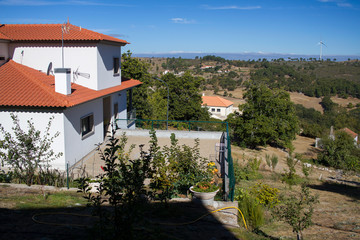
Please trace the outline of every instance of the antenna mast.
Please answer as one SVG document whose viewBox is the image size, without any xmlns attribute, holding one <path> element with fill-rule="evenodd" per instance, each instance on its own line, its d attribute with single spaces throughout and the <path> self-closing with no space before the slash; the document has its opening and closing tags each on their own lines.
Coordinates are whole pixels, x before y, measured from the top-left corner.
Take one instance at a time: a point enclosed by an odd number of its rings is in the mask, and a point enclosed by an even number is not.
<svg viewBox="0 0 360 240">
<path fill-rule="evenodd" d="M 61 28 L 62 32 L 62 68 L 64 68 L 64 33 L 67 33 L 65 34 L 69 33 L 70 29 L 70 28 L 69 17 L 67 23 L 62 24 Z"/>
</svg>

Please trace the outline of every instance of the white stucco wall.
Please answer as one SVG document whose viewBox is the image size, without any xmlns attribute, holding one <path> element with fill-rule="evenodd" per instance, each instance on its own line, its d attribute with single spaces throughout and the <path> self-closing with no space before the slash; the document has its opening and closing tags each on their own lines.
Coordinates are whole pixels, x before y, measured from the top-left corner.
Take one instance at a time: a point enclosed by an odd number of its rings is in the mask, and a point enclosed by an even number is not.
<svg viewBox="0 0 360 240">
<path fill-rule="evenodd" d="M 78 105 L 74 107 L 64 110 L 65 119 L 64 122 L 65 144 L 66 160 L 69 164 L 71 166 L 85 156 L 94 149 L 96 144 L 103 142 L 103 105 L 102 98 Z M 88 136 L 82 139 L 81 132 L 81 118 L 92 113 L 94 116 L 94 132 Z"/>
<path fill-rule="evenodd" d="M 52 62 L 52 68 L 62 68 L 62 53 L 61 44 L 41 43 L 9 43 L 9 52 L 10 56 L 14 61 L 46 73 L 50 62 Z M 71 73 L 77 70 L 82 73 L 86 73 L 90 74 L 90 79 L 85 78 L 80 76 L 76 78 L 76 83 L 92 89 L 97 90 L 97 83 L 96 44 L 85 44 L 64 44 L 64 67 L 71 68 Z M 73 81 L 74 77 L 72 75 L 71 80 Z"/>
<path fill-rule="evenodd" d="M 116 86 L 121 84 L 121 47 L 112 45 L 104 44 L 99 43 L 97 47 L 98 51 L 97 52 L 97 59 L 98 77 L 99 81 L 98 85 L 98 89 L 105 89 L 111 87 Z M 113 67 L 113 61 L 114 57 L 119 58 L 119 74 L 115 75 L 114 76 Z"/>
<path fill-rule="evenodd" d="M 231 113 L 233 112 L 233 105 L 231 105 L 227 107 L 211 106 L 206 106 L 208 110 L 212 115 L 217 116 L 214 118 L 218 117 L 218 118 L 223 120 L 224 119 Z M 213 113 L 212 109 L 216 109 L 215 110 Z M 220 112 L 217 111 L 217 109 L 220 109 Z M 204 105 L 203 107 L 205 107 Z"/>
<path fill-rule="evenodd" d="M 49 121 L 49 118 L 53 116 L 54 118 L 51 126 L 50 133 L 52 137 L 57 131 L 61 133 L 54 141 L 51 145 L 56 154 L 60 152 L 64 153 L 65 148 L 64 139 L 64 127 L 63 120 L 64 116 L 61 110 L 57 111 L 52 110 L 44 111 L 35 110 L 31 110 L 23 111 L 25 110 L 5 109 L 0 109 L 0 123 L 8 132 L 12 132 L 13 123 L 10 114 L 12 112 L 17 115 L 20 121 L 20 125 L 23 130 L 27 131 L 27 120 L 33 119 L 32 120 L 36 129 L 41 131 L 42 135 L 43 135 Z M 64 155 L 51 163 L 52 167 L 62 170 L 65 170 L 65 155 Z M 0 132 L 0 140 L 3 137 Z"/>
<path fill-rule="evenodd" d="M 0 60 L 0 66 L 4 63 L 5 63 L 8 58 L 9 58 L 8 47 L 8 42 L 6 41 L 0 40 L 0 57 L 4 57 L 4 60 Z"/>
</svg>

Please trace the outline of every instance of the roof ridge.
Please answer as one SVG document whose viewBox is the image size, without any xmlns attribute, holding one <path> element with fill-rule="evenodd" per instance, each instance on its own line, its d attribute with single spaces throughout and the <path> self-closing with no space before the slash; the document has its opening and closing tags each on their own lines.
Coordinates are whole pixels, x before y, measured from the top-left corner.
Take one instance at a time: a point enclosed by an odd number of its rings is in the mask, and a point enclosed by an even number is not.
<svg viewBox="0 0 360 240">
<path fill-rule="evenodd" d="M 12 60 L 10 60 L 11 64 L 17 69 L 19 73 L 32 80 L 32 82 L 38 86 L 42 89 L 45 90 L 46 94 L 47 94 L 53 97 L 55 101 L 62 105 L 68 105 L 69 103 L 69 101 L 62 96 L 57 94 L 56 93 L 56 92 L 44 83 L 41 81 L 40 81 L 33 76 L 32 73 L 28 73 L 28 70 L 31 70 L 36 71 L 36 69 L 31 68 L 27 66 L 20 64 Z M 39 72 L 40 74 L 44 74 L 45 73 Z"/>
</svg>

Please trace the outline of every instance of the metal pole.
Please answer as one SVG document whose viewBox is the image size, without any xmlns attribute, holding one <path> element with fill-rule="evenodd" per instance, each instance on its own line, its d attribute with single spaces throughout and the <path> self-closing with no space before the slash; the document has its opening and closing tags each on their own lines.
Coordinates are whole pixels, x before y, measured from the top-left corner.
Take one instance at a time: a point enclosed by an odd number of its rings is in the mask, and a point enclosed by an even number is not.
<svg viewBox="0 0 360 240">
<path fill-rule="evenodd" d="M 67 173 L 67 178 L 66 180 L 67 184 L 66 182 L 67 186 L 67 189 L 69 189 L 69 164 L 67 161 L 66 167 Z"/>
<path fill-rule="evenodd" d="M 160 79 L 156 77 L 154 77 L 155 79 L 160 81 L 164 83 L 166 85 L 167 89 L 167 117 L 166 126 L 166 130 L 168 130 L 168 120 L 169 104 L 169 88 L 167 83 L 161 79 Z"/>
<path fill-rule="evenodd" d="M 64 68 L 64 30 L 62 25 L 62 68 Z"/>
</svg>

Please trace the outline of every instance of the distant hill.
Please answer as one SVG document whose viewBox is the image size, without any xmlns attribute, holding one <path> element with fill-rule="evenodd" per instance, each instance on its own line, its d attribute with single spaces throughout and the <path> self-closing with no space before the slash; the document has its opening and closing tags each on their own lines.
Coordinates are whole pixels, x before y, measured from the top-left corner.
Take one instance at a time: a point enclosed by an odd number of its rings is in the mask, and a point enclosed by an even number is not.
<svg viewBox="0 0 360 240">
<path fill-rule="evenodd" d="M 133 57 L 145 57 L 149 58 L 153 57 L 158 58 L 170 58 L 174 57 L 177 58 L 179 57 L 187 59 L 193 59 L 197 56 L 202 57 L 209 55 L 213 55 L 218 56 L 224 58 L 228 60 L 256 60 L 265 58 L 270 61 L 272 59 L 277 59 L 282 58 L 286 60 L 297 58 L 306 58 L 304 59 L 314 58 L 318 59 L 320 55 L 311 55 L 289 54 L 267 53 L 192 53 L 180 52 L 178 53 L 133 53 Z M 360 59 L 360 56 L 356 55 L 324 55 L 323 58 L 324 60 L 329 59 L 339 61 L 346 61 L 349 59 L 353 60 L 356 59 Z"/>
</svg>

